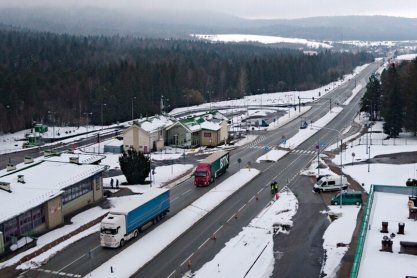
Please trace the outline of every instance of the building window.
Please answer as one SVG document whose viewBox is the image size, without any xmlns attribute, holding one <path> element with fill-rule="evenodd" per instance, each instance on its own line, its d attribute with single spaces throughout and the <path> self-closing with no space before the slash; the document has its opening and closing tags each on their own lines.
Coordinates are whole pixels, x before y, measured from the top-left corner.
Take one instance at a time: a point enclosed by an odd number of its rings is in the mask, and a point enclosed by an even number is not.
<svg viewBox="0 0 417 278">
<path fill-rule="evenodd" d="M 4 239 L 5 243 L 8 242 L 12 241 L 12 239 L 17 237 L 18 235 L 18 225 L 17 218 L 14 218 L 8 221 L 3 224 L 4 234 Z"/>
<path fill-rule="evenodd" d="M 65 204 L 89 192 L 92 190 L 91 179 L 88 179 L 83 181 L 65 189 L 64 188 L 64 193 L 62 194 L 62 198 L 63 204 Z"/>
<path fill-rule="evenodd" d="M 100 176 L 99 176 L 95 178 L 96 190 L 96 191 L 100 190 L 101 184 L 101 180 Z"/>
<path fill-rule="evenodd" d="M 32 209 L 32 217 L 33 227 L 36 227 L 40 225 L 45 222 L 45 220 L 43 210 L 41 206 Z"/>
<path fill-rule="evenodd" d="M 27 211 L 19 216 L 19 222 L 20 234 L 23 235 L 27 233 L 28 232 L 33 230 L 32 218 L 31 211 Z"/>
<path fill-rule="evenodd" d="M 210 137 L 213 135 L 209 132 L 204 132 L 204 137 Z"/>
</svg>

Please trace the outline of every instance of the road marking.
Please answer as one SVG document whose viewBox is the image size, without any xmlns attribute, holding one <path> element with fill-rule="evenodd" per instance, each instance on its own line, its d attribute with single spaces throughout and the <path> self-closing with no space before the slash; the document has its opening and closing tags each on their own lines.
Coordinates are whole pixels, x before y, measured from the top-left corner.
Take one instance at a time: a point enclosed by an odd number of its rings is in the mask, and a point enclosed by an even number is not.
<svg viewBox="0 0 417 278">
<path fill-rule="evenodd" d="M 184 195 L 190 192 L 191 190 L 192 189 L 188 189 L 188 190 L 182 193 L 181 195 Z"/>
<path fill-rule="evenodd" d="M 171 274 L 166 278 L 169 278 L 173 275 L 175 274 L 176 270 L 172 271 Z"/>
<path fill-rule="evenodd" d="M 246 205 L 246 203 L 237 211 L 240 212 L 241 212 Z"/>
<path fill-rule="evenodd" d="M 222 225 L 213 233 L 215 234 L 219 232 L 223 227 L 223 225 Z"/>
<path fill-rule="evenodd" d="M 207 238 L 197 249 L 198 250 L 202 248 L 210 239 L 211 238 Z"/>
<path fill-rule="evenodd" d="M 176 197 L 172 199 L 171 198 L 171 203 L 172 203 L 178 199 L 180 197 Z"/>
<path fill-rule="evenodd" d="M 252 198 L 247 202 L 251 202 L 255 197 L 256 196 L 252 196 Z"/>
<path fill-rule="evenodd" d="M 181 266 L 187 263 L 191 258 L 194 254 L 194 253 L 195 252 L 191 253 L 192 254 L 188 256 L 180 265 Z"/>
<path fill-rule="evenodd" d="M 68 264 L 62 268 L 57 271 L 60 272 L 69 266 L 76 262 L 82 258 L 87 256 L 87 254 L 84 254 Z M 100 247 L 102 245 L 98 245 L 92 249 L 90 250 L 93 251 Z"/>
</svg>

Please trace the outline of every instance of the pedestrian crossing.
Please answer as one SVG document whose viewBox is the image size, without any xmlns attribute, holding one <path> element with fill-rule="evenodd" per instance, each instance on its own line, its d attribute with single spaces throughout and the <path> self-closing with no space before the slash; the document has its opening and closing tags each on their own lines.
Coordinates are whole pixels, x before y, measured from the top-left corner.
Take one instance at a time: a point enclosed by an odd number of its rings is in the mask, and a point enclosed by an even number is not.
<svg viewBox="0 0 417 278">
<path fill-rule="evenodd" d="M 311 155 L 316 155 L 317 153 L 317 151 L 311 150 L 307 150 L 295 149 L 290 153 L 294 154 L 298 154 Z"/>
</svg>

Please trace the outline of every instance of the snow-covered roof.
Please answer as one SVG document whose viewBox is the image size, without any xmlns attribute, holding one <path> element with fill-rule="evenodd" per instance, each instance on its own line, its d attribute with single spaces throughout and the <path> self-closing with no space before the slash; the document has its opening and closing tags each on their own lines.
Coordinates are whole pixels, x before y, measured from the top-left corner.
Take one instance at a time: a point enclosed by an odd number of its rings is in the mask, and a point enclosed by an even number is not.
<svg viewBox="0 0 417 278">
<path fill-rule="evenodd" d="M 206 121 L 201 124 L 201 128 L 203 129 L 216 131 L 220 129 L 221 127 L 221 125 L 219 123 L 211 122 Z"/>
<path fill-rule="evenodd" d="M 413 219 L 408 219 L 409 213 L 408 203 L 410 191 L 413 190 L 409 187 L 397 187 L 387 191 L 396 191 L 396 193 L 380 192 L 375 192 L 372 204 L 369 221 L 369 228 L 367 227 L 364 246 L 360 263 L 358 277 L 405 277 L 413 273 L 417 273 L 417 268 L 415 263 L 416 259 L 415 255 L 404 254 L 400 253 L 400 241 L 409 241 L 416 242 L 417 234 L 417 222 Z M 381 252 L 382 245 L 381 241 L 384 235 L 390 237 L 390 233 L 394 233 L 392 249 L 393 252 Z M 388 222 L 388 229 L 389 233 L 380 233 L 383 221 Z M 397 234 L 399 222 L 405 224 L 404 234 Z M 404 192 L 397 192 L 403 190 Z"/>
<path fill-rule="evenodd" d="M 0 210 L 0 223 L 18 215 L 30 209 L 40 205 L 53 198 L 61 194 L 63 189 L 74 184 L 90 177 L 105 170 L 107 166 L 99 165 L 91 165 L 85 164 L 79 165 L 72 163 L 45 161 L 35 165 L 29 164 L 26 168 L 8 175 L 0 176 L 0 182 L 10 183 L 10 187 L 11 193 L 0 189 L 0 202 L 5 209 Z M 24 183 L 18 182 L 18 175 L 23 175 Z"/>
<path fill-rule="evenodd" d="M 140 127 L 147 132 L 151 133 L 156 131 L 160 129 L 164 129 L 164 128 L 168 127 L 174 123 L 175 122 L 168 117 L 161 115 L 155 115 L 155 116 L 139 119 L 138 122 Z"/>
<path fill-rule="evenodd" d="M 63 153 L 58 156 L 53 156 L 45 157 L 44 159 L 45 161 L 66 162 L 70 162 L 70 158 L 74 157 L 78 157 L 78 163 L 83 164 L 92 164 L 102 160 L 107 156 L 102 155 L 90 154 L 79 154 Z"/>
<path fill-rule="evenodd" d="M 105 142 L 105 146 L 113 146 L 118 147 L 123 145 L 123 141 L 121 140 L 115 139 L 110 140 Z"/>
<path fill-rule="evenodd" d="M 191 130 L 191 132 L 195 132 L 200 130 L 202 129 L 218 131 L 221 127 L 222 122 L 227 120 L 227 118 L 221 113 L 217 111 L 213 111 L 215 112 L 208 112 L 204 114 L 199 114 L 198 116 L 190 117 L 191 116 L 181 119 L 180 118 L 180 122 Z"/>
</svg>

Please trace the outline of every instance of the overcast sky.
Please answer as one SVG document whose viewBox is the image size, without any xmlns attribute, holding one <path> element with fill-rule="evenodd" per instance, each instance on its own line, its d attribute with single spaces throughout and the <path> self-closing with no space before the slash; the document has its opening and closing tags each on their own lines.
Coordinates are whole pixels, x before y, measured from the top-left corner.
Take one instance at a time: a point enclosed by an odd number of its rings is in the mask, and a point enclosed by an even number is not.
<svg viewBox="0 0 417 278">
<path fill-rule="evenodd" d="M 57 5 L 70 5 L 71 7 L 96 6 L 104 8 L 119 8 L 131 11 L 137 9 L 155 9 L 211 11 L 220 12 L 246 18 L 296 18 L 318 16 L 347 15 L 385 15 L 411 17 L 417 18 L 417 0 L 0 0 L 1 6 L 44 5 L 48 6 Z"/>
</svg>

